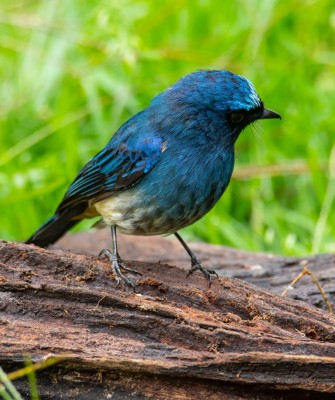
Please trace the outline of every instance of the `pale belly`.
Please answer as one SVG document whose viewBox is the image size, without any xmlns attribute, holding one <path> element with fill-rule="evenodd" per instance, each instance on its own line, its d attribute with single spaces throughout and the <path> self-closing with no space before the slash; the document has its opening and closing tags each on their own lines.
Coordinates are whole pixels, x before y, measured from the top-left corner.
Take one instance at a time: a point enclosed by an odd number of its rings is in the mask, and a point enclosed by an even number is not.
<svg viewBox="0 0 335 400">
<path fill-rule="evenodd" d="M 143 199 L 140 203 L 137 191 L 128 190 L 94 204 L 95 208 L 102 217 L 105 224 L 110 225 L 115 225 L 118 231 L 125 234 L 136 235 L 157 235 L 174 233 L 180 229 L 193 223 L 200 218 L 207 211 L 201 212 L 192 206 L 192 210 L 185 210 L 185 207 L 180 207 L 177 202 L 173 205 L 162 210 L 158 205 L 154 198 L 148 199 Z"/>
</svg>

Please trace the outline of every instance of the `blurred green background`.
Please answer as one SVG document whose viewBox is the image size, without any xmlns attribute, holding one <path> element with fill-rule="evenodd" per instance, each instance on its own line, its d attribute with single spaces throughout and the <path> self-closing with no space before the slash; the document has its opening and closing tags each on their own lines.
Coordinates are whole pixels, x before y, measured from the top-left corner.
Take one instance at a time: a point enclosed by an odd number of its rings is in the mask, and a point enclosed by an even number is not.
<svg viewBox="0 0 335 400">
<path fill-rule="evenodd" d="M 151 1 L 79 0 L 1 1 L 0 7 L 0 237 L 9 240 L 24 240 L 51 215 L 80 168 L 105 145 L 117 128 L 132 115 L 146 106 L 152 97 L 184 75 L 198 69 L 227 69 L 244 75 L 251 80 L 268 108 L 278 111 L 283 117 L 282 121 L 264 121 L 244 131 L 237 143 L 235 177 L 222 199 L 207 216 L 184 232 L 186 238 L 218 243 L 245 249 L 293 255 L 335 251 L 335 152 L 334 148 L 335 60 L 335 1 L 261 0 L 248 1 L 172 0 Z M 88 229 L 93 221 L 85 221 L 77 229 Z"/>
</svg>

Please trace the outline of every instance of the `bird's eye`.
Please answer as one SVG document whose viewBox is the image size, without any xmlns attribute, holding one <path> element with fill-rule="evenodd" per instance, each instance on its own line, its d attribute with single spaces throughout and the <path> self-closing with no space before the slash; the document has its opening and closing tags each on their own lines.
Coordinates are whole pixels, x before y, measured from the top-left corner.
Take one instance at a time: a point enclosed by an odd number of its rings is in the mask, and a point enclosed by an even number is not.
<svg viewBox="0 0 335 400">
<path fill-rule="evenodd" d="M 231 113 L 231 121 L 235 124 L 241 122 L 243 120 L 244 116 L 242 113 Z"/>
</svg>

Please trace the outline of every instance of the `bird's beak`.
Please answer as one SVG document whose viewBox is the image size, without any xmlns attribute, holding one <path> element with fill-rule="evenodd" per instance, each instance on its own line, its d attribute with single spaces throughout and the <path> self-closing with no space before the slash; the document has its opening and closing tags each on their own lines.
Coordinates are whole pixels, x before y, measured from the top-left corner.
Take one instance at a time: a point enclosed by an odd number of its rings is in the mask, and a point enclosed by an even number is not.
<svg viewBox="0 0 335 400">
<path fill-rule="evenodd" d="M 277 113 L 271 110 L 264 108 L 262 113 L 259 119 L 281 119 L 281 116 Z"/>
</svg>

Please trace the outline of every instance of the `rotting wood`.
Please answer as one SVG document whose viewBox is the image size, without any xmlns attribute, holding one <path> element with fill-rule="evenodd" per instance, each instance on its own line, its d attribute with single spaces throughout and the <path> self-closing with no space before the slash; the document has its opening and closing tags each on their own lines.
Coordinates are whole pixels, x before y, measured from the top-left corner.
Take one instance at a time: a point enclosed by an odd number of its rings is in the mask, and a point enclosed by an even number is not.
<svg viewBox="0 0 335 400">
<path fill-rule="evenodd" d="M 6 370 L 18 368 L 25 354 L 29 354 L 36 362 L 52 354 L 68 354 L 65 362 L 39 374 L 40 389 L 47 398 L 89 399 L 93 390 L 102 394 L 95 398 L 127 398 L 132 392 L 135 399 L 194 398 L 200 393 L 210 399 L 245 399 L 261 393 L 264 398 L 330 398 L 335 391 L 335 317 L 313 306 L 323 306 L 321 296 L 314 284 L 305 279 L 291 294 L 305 302 L 284 298 L 278 295 L 307 262 L 309 269 L 315 272 L 332 303 L 335 289 L 334 268 L 335 256 L 327 255 L 306 259 L 298 259 L 241 252 L 217 246 L 193 244 L 193 248 L 207 266 L 227 275 L 215 281 L 209 291 L 202 275 L 197 273 L 186 279 L 185 270 L 172 265 L 188 267 L 188 259 L 175 241 L 164 238 L 141 238 L 121 237 L 119 246 L 121 255 L 126 259 L 137 259 L 143 262 L 131 262 L 130 266 L 141 272 L 143 277 L 131 276 L 137 283 L 137 293 L 121 288 L 115 288 L 106 260 L 98 260 L 96 256 L 70 253 L 59 250 L 48 251 L 23 244 L 0 242 L 0 363 Z M 86 254 L 97 254 L 100 249 L 108 246 L 109 234 L 103 231 L 93 234 L 78 234 L 67 236 L 58 243 L 56 247 Z M 26 391 L 26 382 L 18 382 L 19 388 Z M 237 276 L 245 281 L 231 277 Z"/>
</svg>

